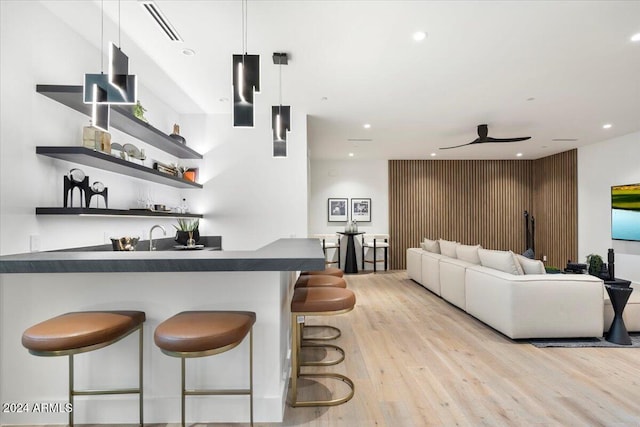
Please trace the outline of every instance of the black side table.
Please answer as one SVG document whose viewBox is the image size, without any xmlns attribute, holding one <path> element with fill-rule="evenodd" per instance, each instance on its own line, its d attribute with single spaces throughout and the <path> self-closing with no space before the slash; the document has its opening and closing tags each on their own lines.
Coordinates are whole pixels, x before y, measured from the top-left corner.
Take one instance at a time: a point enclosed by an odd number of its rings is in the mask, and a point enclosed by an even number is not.
<svg viewBox="0 0 640 427">
<path fill-rule="evenodd" d="M 344 235 L 348 237 L 347 244 L 347 249 L 345 259 L 345 263 L 344 274 L 357 274 L 358 272 L 356 253 L 355 246 L 354 236 L 358 235 L 365 234 L 364 232 L 338 232 L 338 234 Z"/>
<path fill-rule="evenodd" d="M 626 304 L 633 290 L 634 289 L 628 286 L 621 286 L 613 284 L 605 284 L 606 290 L 610 298 L 614 312 L 614 318 L 612 323 L 606 336 L 606 340 L 613 343 L 621 345 L 632 345 L 631 339 L 626 329 L 622 316 Z"/>
</svg>

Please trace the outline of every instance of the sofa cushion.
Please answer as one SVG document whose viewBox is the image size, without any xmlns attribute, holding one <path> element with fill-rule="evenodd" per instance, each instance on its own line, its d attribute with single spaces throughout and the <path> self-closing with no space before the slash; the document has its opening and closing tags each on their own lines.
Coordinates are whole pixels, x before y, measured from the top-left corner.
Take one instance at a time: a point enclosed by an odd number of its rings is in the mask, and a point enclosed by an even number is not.
<svg viewBox="0 0 640 427">
<path fill-rule="evenodd" d="M 426 251 L 429 252 L 433 253 L 440 254 L 440 249 L 439 242 L 435 240 L 432 240 L 425 238 L 421 244 L 421 248 Z"/>
<path fill-rule="evenodd" d="M 481 264 L 479 256 L 478 251 L 481 247 L 481 245 L 472 246 L 470 245 L 465 245 L 459 244 L 461 245 L 456 246 L 456 254 L 458 259 L 462 260 L 475 265 L 479 265 Z"/>
<path fill-rule="evenodd" d="M 478 249 L 478 253 L 482 266 L 505 272 L 514 275 L 522 275 L 523 273 L 522 268 L 516 258 L 514 253 L 510 251 L 502 251 L 482 249 Z"/>
<path fill-rule="evenodd" d="M 516 257 L 525 275 L 526 274 L 546 274 L 546 271 L 543 262 L 538 260 L 530 259 L 522 255 L 516 254 Z"/>
<path fill-rule="evenodd" d="M 458 242 L 443 240 L 444 239 L 439 239 L 439 241 L 440 253 L 451 258 L 457 258 L 456 249 L 456 248 L 459 244 Z"/>
</svg>

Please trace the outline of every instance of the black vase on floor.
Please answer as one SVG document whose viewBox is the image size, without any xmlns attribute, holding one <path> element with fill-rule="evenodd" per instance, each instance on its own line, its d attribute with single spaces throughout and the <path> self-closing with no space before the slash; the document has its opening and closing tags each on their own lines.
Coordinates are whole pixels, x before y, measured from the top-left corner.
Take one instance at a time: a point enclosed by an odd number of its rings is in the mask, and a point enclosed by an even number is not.
<svg viewBox="0 0 640 427">
<path fill-rule="evenodd" d="M 178 243 L 186 246 L 189 239 L 189 232 L 187 231 L 182 231 L 178 230 L 176 233 L 175 240 Z M 192 237 L 196 244 L 199 240 L 200 235 L 198 230 L 194 230 L 192 233 Z"/>
</svg>

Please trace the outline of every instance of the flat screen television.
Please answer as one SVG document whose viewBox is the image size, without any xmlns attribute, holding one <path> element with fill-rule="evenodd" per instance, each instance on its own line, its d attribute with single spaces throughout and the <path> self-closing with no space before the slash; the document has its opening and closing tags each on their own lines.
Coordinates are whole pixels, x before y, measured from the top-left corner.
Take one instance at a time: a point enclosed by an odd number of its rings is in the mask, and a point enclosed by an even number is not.
<svg viewBox="0 0 640 427">
<path fill-rule="evenodd" d="M 635 184 L 621 185 L 611 187 L 611 202 L 612 212 L 611 216 L 612 232 L 612 239 L 617 240 L 640 241 L 640 183 Z"/>
</svg>

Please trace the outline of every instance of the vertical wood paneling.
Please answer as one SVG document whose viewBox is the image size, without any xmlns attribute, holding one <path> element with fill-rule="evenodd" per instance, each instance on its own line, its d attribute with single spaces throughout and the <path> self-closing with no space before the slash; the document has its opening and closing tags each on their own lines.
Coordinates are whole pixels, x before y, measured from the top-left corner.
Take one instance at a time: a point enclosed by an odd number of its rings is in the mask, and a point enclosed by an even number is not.
<svg viewBox="0 0 640 427">
<path fill-rule="evenodd" d="M 407 247 L 416 247 L 423 238 L 455 240 L 467 244 L 480 244 L 484 247 L 523 252 L 525 241 L 522 211 L 532 209 L 531 174 L 531 161 L 491 161 L 469 160 L 460 161 L 393 160 L 389 163 L 389 207 L 391 244 L 394 250 L 390 251 L 390 267 L 396 269 L 405 269 L 405 253 Z"/>
<path fill-rule="evenodd" d="M 547 256 L 547 265 L 561 268 L 565 266 L 568 259 L 577 260 L 577 150 L 571 150 L 559 154 L 535 160 L 533 170 L 533 213 L 536 220 L 536 253 L 538 257 Z"/>
<path fill-rule="evenodd" d="M 577 174 L 576 150 L 533 161 L 485 160 L 389 160 L 389 191 L 390 269 L 405 269 L 406 248 L 417 247 L 423 238 L 455 240 L 467 244 L 481 244 L 484 248 L 508 250 L 520 253 L 526 249 L 523 211 L 528 210 L 536 219 L 536 257 L 547 256 L 547 265 L 563 267 L 567 259 L 575 259 L 577 252 Z"/>
</svg>

